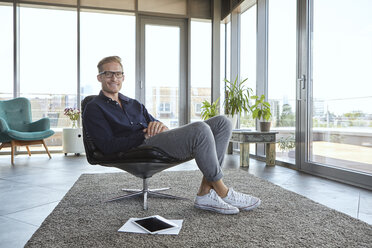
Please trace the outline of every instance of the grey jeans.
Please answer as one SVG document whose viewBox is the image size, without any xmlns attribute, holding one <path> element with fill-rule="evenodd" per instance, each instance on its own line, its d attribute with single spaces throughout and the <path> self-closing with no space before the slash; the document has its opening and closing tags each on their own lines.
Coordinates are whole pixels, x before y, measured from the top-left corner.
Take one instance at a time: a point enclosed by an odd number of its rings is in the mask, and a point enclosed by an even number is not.
<svg viewBox="0 0 372 248">
<path fill-rule="evenodd" d="M 209 181 L 216 181 L 222 178 L 223 174 L 222 175 L 221 167 L 228 144 L 231 136 L 232 128 L 231 122 L 224 116 L 216 116 L 203 122 L 201 121 L 188 124 L 181 127 L 164 132 L 145 140 L 143 145 L 150 145 L 161 149 L 171 156 L 180 159 L 195 158 L 197 165 L 205 177 Z"/>
</svg>

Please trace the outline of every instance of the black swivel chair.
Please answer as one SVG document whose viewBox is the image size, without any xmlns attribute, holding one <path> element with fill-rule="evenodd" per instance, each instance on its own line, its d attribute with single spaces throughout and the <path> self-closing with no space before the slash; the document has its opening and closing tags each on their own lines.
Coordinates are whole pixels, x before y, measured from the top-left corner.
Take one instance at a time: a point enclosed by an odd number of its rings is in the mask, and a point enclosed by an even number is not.
<svg viewBox="0 0 372 248">
<path fill-rule="evenodd" d="M 97 148 L 84 127 L 84 118 L 83 120 L 83 140 L 88 162 L 93 165 L 98 164 L 104 166 L 115 167 L 126 171 L 133 175 L 143 179 L 143 189 L 121 189 L 129 193 L 125 195 L 116 197 L 107 201 L 114 201 L 127 198 L 138 195 L 143 195 L 144 203 L 144 210 L 148 209 L 147 199 L 148 195 L 152 195 L 169 198 L 187 200 L 187 198 L 180 197 L 158 192 L 169 189 L 170 188 L 152 189 L 148 189 L 148 179 L 157 173 L 169 168 L 190 160 L 192 158 L 185 160 L 179 160 L 171 157 L 161 150 L 155 147 L 147 146 L 138 147 L 125 152 L 120 152 L 115 154 L 105 155 Z M 91 101 L 97 95 L 92 95 L 84 98 L 81 104 L 83 113 L 87 103 Z"/>
</svg>

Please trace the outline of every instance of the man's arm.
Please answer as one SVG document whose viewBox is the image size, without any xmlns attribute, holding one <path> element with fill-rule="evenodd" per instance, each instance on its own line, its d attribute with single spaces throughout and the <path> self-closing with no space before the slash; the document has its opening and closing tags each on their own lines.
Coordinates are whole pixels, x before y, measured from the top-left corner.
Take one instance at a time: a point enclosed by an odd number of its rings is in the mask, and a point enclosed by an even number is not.
<svg viewBox="0 0 372 248">
<path fill-rule="evenodd" d="M 143 111 L 143 113 L 147 121 L 148 127 L 142 131 L 146 133 L 145 136 L 146 139 L 155 135 L 162 132 L 169 130 L 167 126 L 161 122 L 156 119 L 150 114 L 148 112 L 144 105 L 142 105 Z"/>
<path fill-rule="evenodd" d="M 95 104 L 88 104 L 85 109 L 83 116 L 84 122 L 84 126 L 87 130 L 88 134 L 92 137 L 94 144 L 105 154 L 109 154 L 119 152 L 124 152 L 143 143 L 144 138 L 145 139 L 143 131 L 139 130 L 125 137 L 115 137 L 108 122 L 105 117 L 101 109 Z"/>
<path fill-rule="evenodd" d="M 142 131 L 146 133 L 145 136 L 146 139 L 162 132 L 169 130 L 167 126 L 161 122 L 157 121 L 156 122 L 152 122 L 148 123 L 148 127 Z"/>
</svg>

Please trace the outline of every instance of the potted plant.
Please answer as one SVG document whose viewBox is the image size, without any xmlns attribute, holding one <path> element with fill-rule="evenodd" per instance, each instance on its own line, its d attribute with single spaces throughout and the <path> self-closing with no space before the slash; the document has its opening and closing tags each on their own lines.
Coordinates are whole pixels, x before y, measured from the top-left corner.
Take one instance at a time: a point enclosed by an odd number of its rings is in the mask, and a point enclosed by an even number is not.
<svg viewBox="0 0 372 248">
<path fill-rule="evenodd" d="M 215 102 L 211 103 L 210 102 L 206 100 L 202 102 L 202 107 L 201 105 L 202 112 L 201 110 L 201 115 L 204 121 L 205 120 L 210 119 L 210 118 L 218 115 L 219 113 L 218 111 L 219 97 Z"/>
<path fill-rule="evenodd" d="M 278 145 L 280 150 L 283 152 L 288 152 L 288 157 L 294 157 L 294 153 L 293 149 L 294 149 L 296 145 L 295 144 L 295 139 L 293 135 L 292 135 L 285 137 L 281 137 L 278 141 Z"/>
<path fill-rule="evenodd" d="M 241 115 L 242 111 L 246 112 L 250 111 L 250 104 L 249 100 L 252 93 L 252 89 L 244 85 L 247 79 L 247 78 L 239 82 L 237 76 L 233 83 L 229 81 L 230 80 L 225 79 L 226 85 L 225 99 L 224 103 L 225 109 L 225 113 L 228 118 L 232 119 L 232 123 L 234 128 L 236 125 L 237 115 Z"/>
<path fill-rule="evenodd" d="M 251 98 L 255 100 L 255 104 L 251 107 L 252 115 L 252 117 L 258 120 L 260 120 L 260 129 L 262 132 L 266 132 L 270 131 L 270 128 L 271 122 L 269 121 L 272 115 L 271 112 L 270 108 L 270 104 L 266 101 L 265 100 L 265 95 L 261 95 L 260 97 L 258 96 L 252 96 Z"/>
<path fill-rule="evenodd" d="M 68 116 L 69 118 L 72 122 L 72 128 L 76 128 L 78 127 L 77 122 L 79 118 L 80 114 L 80 110 L 79 109 L 71 108 L 65 108 L 64 111 L 64 115 Z"/>
</svg>

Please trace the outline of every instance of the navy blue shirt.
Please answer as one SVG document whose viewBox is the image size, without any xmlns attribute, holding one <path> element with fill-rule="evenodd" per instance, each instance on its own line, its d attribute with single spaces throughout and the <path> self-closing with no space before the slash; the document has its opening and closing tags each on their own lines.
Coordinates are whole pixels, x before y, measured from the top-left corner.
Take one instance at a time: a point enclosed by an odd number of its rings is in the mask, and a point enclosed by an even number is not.
<svg viewBox="0 0 372 248">
<path fill-rule="evenodd" d="M 138 101 L 125 96 L 119 93 L 119 99 L 122 105 L 122 109 L 119 104 L 119 103 L 104 95 L 101 90 L 100 94 L 87 104 L 83 114 L 84 126 L 95 144 L 104 154 L 112 154 L 120 151 L 124 152 L 143 143 L 144 139 L 145 139 L 143 129 L 148 127 L 149 122 L 157 121 L 154 117 L 150 115 L 144 105 Z"/>
</svg>

